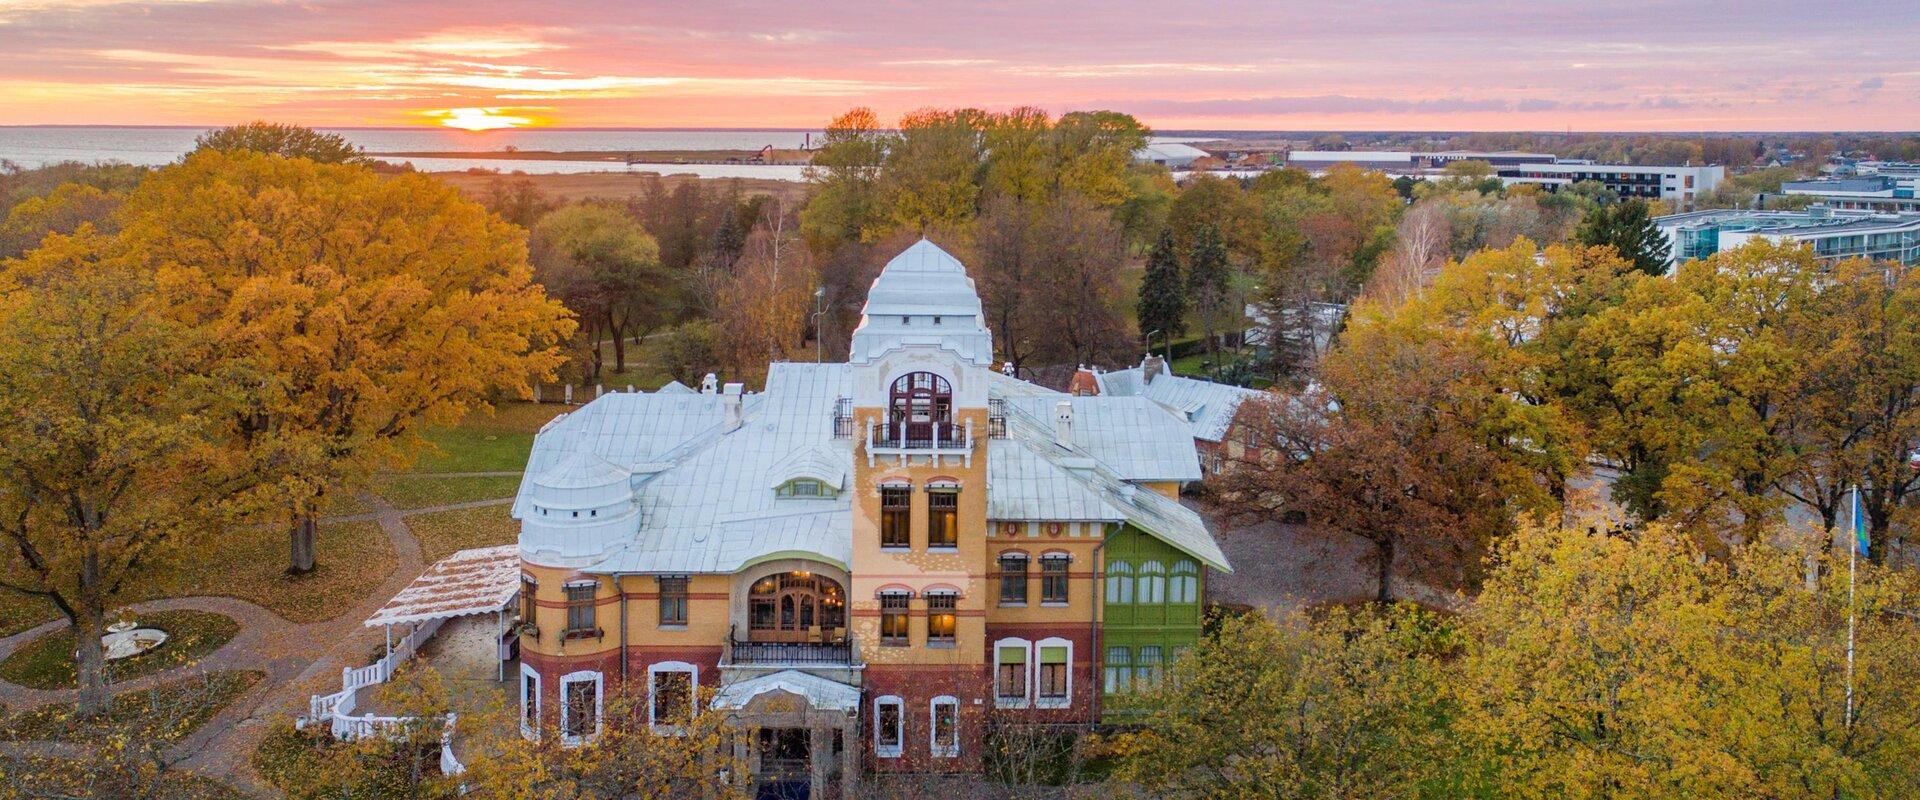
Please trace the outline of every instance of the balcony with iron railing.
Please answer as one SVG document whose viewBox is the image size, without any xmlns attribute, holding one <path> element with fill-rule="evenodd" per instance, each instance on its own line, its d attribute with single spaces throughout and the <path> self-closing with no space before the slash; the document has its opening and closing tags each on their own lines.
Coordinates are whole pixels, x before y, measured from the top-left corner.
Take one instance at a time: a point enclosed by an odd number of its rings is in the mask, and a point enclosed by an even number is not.
<svg viewBox="0 0 1920 800">
<path fill-rule="evenodd" d="M 722 663 L 729 666 L 849 667 L 855 664 L 855 655 L 858 651 L 855 640 L 850 634 L 834 641 L 762 641 L 738 638 L 735 630 L 730 629 L 726 656 Z"/>
</svg>

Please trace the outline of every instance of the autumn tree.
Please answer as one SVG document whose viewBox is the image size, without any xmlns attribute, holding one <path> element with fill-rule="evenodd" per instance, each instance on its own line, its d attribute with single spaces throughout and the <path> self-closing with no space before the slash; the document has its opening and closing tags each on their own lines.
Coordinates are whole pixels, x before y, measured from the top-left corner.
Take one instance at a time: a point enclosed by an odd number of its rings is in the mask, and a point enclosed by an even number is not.
<svg viewBox="0 0 1920 800">
<path fill-rule="evenodd" d="M 746 241 L 745 250 L 730 280 L 721 288 L 718 320 L 723 342 L 723 359 L 735 376 L 761 370 L 768 361 L 786 360 L 804 346 L 817 277 L 809 251 L 799 236 L 797 223 L 783 204 L 775 202 Z"/>
<path fill-rule="evenodd" d="M 501 393 L 529 395 L 531 381 L 550 376 L 562 359 L 557 347 L 574 329 L 564 309 L 533 284 L 520 232 L 436 180 L 415 174 L 383 178 L 363 168 L 243 152 L 201 152 L 148 178 L 128 198 L 120 213 L 123 230 L 106 245 L 109 253 L 152 270 L 166 318 L 217 343 L 220 373 L 235 402 L 218 422 L 236 441 L 229 468 L 258 479 L 252 496 L 278 503 L 290 530 L 292 572 L 312 570 L 315 519 L 324 497 L 363 484 L 377 468 L 400 463 L 426 425 L 449 423 Z"/>
<path fill-rule="evenodd" d="M 1064 195 L 1034 208 L 1003 197 L 990 201 L 979 226 L 976 271 L 984 309 L 1002 358 L 1019 369 L 1036 357 L 1047 363 L 1098 363 L 1131 351 L 1133 337 L 1124 320 L 1118 266 L 1125 257 L 1123 234 L 1108 213 L 1078 196 Z"/>
<path fill-rule="evenodd" d="M 256 121 L 249 123 L 212 130 L 196 137 L 194 152 L 215 151 L 220 152 L 247 151 L 290 158 L 300 158 L 326 164 L 363 163 L 367 161 L 360 148 L 352 144 L 339 134 L 324 133 L 302 126 Z"/>
<path fill-rule="evenodd" d="M 592 360 L 592 377 L 599 378 L 602 333 L 612 338 L 616 373 L 626 373 L 626 345 L 630 339 L 638 339 L 668 321 L 670 282 L 661 264 L 659 246 L 640 224 L 619 208 L 598 204 L 582 203 L 566 207 L 545 216 L 535 228 L 536 270 L 540 283 L 553 291 L 585 323 Z"/>
<path fill-rule="evenodd" d="M 208 381 L 215 342 L 205 332 L 170 319 L 151 274 L 112 251 L 106 239 L 85 228 L 74 236 L 53 236 L 31 254 L 0 269 L 0 405 L 0 533 L 10 557 L 0 559 L 0 589 L 48 600 L 68 621 L 77 643 L 78 711 L 86 717 L 105 712 L 109 695 L 101 640 L 108 613 L 123 604 L 141 576 L 190 551 L 234 510 L 224 497 L 233 487 L 216 480 L 222 437 L 216 414 L 224 391 Z"/>
<path fill-rule="evenodd" d="M 648 696 L 645 692 L 614 691 L 605 699 L 597 735 L 575 746 L 558 730 L 546 727 L 535 737 L 505 736 L 484 756 L 474 758 L 463 778 L 468 796 L 488 800 L 591 800 L 618 797 L 679 797 L 709 800 L 744 800 L 751 795 L 745 778 L 750 772 L 735 746 L 752 731 L 737 730 L 729 723 L 727 712 L 710 708 L 711 690 L 694 697 Z M 685 720 L 669 728 L 655 729 L 648 717 L 654 703 L 671 703 L 677 710 L 664 713 Z"/>
<path fill-rule="evenodd" d="M 851 110 L 837 117 L 828 124 L 806 173 L 813 192 L 800 216 L 801 230 L 816 249 L 826 249 L 842 244 L 866 241 L 880 234 L 879 223 L 884 214 L 881 204 L 879 182 L 888 151 L 895 141 L 893 135 L 884 129 L 872 109 L 863 107 Z"/>
<path fill-rule="evenodd" d="M 531 230 L 541 218 L 556 207 L 556 203 L 544 195 L 532 179 L 524 176 L 515 178 L 496 177 L 490 180 L 480 199 L 482 205 L 502 219 L 524 228 Z"/>
<path fill-rule="evenodd" d="M 1180 257 L 1171 231 L 1163 230 L 1147 256 L 1145 272 L 1139 291 L 1136 306 L 1136 316 L 1143 336 L 1158 332 L 1170 340 L 1184 333 L 1188 301 L 1186 284 L 1181 271 Z"/>
<path fill-rule="evenodd" d="M 1419 795 L 1423 785 L 1448 765 L 1448 727 L 1453 703 L 1444 663 L 1457 645 L 1442 623 L 1414 606 L 1396 606 L 1376 612 L 1332 612 L 1321 619 L 1288 618 L 1281 625 L 1255 613 L 1227 617 L 1192 650 L 1172 665 L 1168 679 L 1136 701 L 1144 713 L 1136 732 L 1121 734 L 1115 748 L 1120 755 L 1116 777 L 1158 798 L 1278 797 L 1403 797 Z"/>
<path fill-rule="evenodd" d="M 1638 270 L 1649 275 L 1661 275 L 1667 272 L 1670 246 L 1665 236 L 1653 222 L 1646 201 L 1635 198 L 1598 206 L 1590 211 L 1576 232 L 1574 237 L 1582 244 L 1612 246 Z"/>
</svg>

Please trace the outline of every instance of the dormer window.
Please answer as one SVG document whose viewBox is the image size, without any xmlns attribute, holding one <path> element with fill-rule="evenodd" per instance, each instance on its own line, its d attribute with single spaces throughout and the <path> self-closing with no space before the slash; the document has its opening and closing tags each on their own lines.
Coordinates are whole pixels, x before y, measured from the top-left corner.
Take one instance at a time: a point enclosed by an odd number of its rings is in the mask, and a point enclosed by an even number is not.
<svg viewBox="0 0 1920 800">
<path fill-rule="evenodd" d="M 831 497 L 832 493 L 823 482 L 816 479 L 800 478 L 786 482 L 777 488 L 777 496 L 787 498 L 814 498 Z"/>
</svg>

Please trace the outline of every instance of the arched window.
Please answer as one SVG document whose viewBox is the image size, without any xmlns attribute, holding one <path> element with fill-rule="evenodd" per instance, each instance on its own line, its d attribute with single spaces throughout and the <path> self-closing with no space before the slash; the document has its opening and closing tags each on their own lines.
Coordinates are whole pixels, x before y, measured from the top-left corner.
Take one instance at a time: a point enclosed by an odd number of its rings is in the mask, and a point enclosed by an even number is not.
<svg viewBox="0 0 1920 800">
<path fill-rule="evenodd" d="M 804 641 L 817 629 L 823 634 L 845 626 L 845 599 L 842 587 L 838 582 L 817 573 L 789 572 L 764 577 L 754 582 L 749 591 L 749 631 L 752 639 L 762 641 Z"/>
<path fill-rule="evenodd" d="M 1126 561 L 1116 561 L 1108 565 L 1108 572 L 1105 602 L 1110 605 L 1132 604 L 1133 600 L 1133 567 Z"/>
<path fill-rule="evenodd" d="M 808 478 L 796 478 L 785 483 L 778 487 L 776 491 L 778 497 L 813 498 L 832 497 L 834 493 L 820 480 Z"/>
<path fill-rule="evenodd" d="M 1199 583 L 1197 565 L 1192 560 L 1183 559 L 1174 563 L 1171 572 L 1169 603 L 1190 604 L 1197 602 Z"/>
<path fill-rule="evenodd" d="M 1137 581 L 1136 601 L 1141 604 L 1155 605 L 1165 602 L 1165 568 L 1159 561 L 1151 560 L 1142 563 Z"/>
<path fill-rule="evenodd" d="M 944 378 L 932 372 L 912 372 L 895 379 L 889 391 L 889 426 L 891 435 L 900 435 L 903 429 L 906 439 L 931 439 L 936 423 L 943 429 L 943 439 L 951 429 L 952 395 L 951 384 Z"/>
</svg>

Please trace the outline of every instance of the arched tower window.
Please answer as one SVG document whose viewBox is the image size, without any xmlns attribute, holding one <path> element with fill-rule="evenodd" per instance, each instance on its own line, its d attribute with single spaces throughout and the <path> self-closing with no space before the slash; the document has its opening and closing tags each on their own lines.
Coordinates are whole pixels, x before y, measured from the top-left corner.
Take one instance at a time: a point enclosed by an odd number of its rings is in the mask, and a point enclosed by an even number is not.
<svg viewBox="0 0 1920 800">
<path fill-rule="evenodd" d="M 937 423 L 945 430 L 950 430 L 952 423 L 952 390 L 949 382 L 939 375 L 929 372 L 914 372 L 903 375 L 894 381 L 889 392 L 889 429 L 897 433 L 904 426 L 906 439 L 930 439 L 933 435 L 933 427 Z"/>
</svg>

